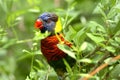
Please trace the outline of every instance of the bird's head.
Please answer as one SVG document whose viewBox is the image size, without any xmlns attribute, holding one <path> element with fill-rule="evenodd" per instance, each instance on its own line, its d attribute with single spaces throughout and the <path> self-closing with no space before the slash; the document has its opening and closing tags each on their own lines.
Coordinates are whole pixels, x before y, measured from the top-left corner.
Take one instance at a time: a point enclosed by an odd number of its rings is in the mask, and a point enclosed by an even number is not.
<svg viewBox="0 0 120 80">
<path fill-rule="evenodd" d="M 57 15 L 53 13 L 46 13 L 48 12 L 41 14 L 38 18 L 35 23 L 35 28 L 40 29 L 41 33 L 44 33 L 46 31 L 53 33 L 61 31 L 62 27 L 61 26 L 60 20 L 59 20 Z"/>
</svg>

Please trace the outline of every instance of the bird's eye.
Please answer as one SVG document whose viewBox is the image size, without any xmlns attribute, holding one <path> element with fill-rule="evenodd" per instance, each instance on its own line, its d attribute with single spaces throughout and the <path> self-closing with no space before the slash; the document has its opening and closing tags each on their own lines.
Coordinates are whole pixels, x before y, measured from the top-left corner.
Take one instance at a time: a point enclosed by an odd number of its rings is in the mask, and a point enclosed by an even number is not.
<svg viewBox="0 0 120 80">
<path fill-rule="evenodd" d="M 43 28 L 43 24 L 42 20 L 38 19 L 37 19 L 35 23 L 35 28 L 43 29 L 41 28 Z"/>
</svg>

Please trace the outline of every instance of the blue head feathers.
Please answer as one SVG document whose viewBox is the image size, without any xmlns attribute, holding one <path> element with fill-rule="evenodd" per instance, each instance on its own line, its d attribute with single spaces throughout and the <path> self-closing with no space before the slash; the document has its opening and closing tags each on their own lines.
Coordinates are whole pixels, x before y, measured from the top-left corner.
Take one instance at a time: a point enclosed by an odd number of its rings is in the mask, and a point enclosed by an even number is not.
<svg viewBox="0 0 120 80">
<path fill-rule="evenodd" d="M 50 19 L 50 13 L 45 12 L 45 13 L 42 14 L 38 17 L 40 18 L 44 21 L 48 21 L 46 20 Z"/>
<path fill-rule="evenodd" d="M 42 34 L 43 33 L 46 31 L 48 31 L 52 33 L 54 32 L 55 26 L 58 19 L 58 16 L 57 15 L 52 13 L 46 13 L 48 12 L 42 14 L 37 18 L 41 20 L 42 20 L 43 24 L 43 28 L 41 30 Z"/>
</svg>

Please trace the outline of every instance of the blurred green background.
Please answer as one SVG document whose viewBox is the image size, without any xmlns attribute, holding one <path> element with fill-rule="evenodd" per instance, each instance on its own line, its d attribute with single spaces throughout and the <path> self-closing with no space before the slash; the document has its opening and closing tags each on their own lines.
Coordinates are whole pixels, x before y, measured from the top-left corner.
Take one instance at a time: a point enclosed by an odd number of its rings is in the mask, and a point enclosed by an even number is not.
<svg viewBox="0 0 120 80">
<path fill-rule="evenodd" d="M 33 77 L 35 77 L 36 75 L 36 79 L 30 79 L 33 80 L 43 80 L 41 79 L 37 79 L 37 77 L 38 75 L 42 77 L 42 75 L 46 74 L 46 73 L 49 69 L 49 67 L 41 53 L 39 49 L 40 45 L 39 42 L 39 33 L 37 33 L 34 27 L 34 23 L 37 18 L 41 13 L 46 12 L 53 12 L 57 14 L 62 19 L 62 23 L 64 28 L 63 32 L 65 33 L 68 31 L 68 27 L 69 25 L 73 26 L 78 30 L 76 26 L 83 26 L 87 23 L 85 22 L 94 21 L 99 22 L 99 24 L 103 24 L 104 20 L 100 17 L 103 16 L 99 13 L 92 13 L 96 10 L 95 9 L 100 1 L 100 0 L 0 0 L 0 80 L 29 80 L 28 76 Z M 33 66 L 35 70 L 39 70 L 40 72 L 37 76 L 36 73 L 34 73 Z M 30 71 L 31 72 L 33 71 L 32 75 L 30 75 Z M 64 23 L 63 22 L 67 20 L 69 21 Z M 53 75 L 55 74 L 53 71 Z M 116 0 L 112 0 L 114 1 Z"/>
</svg>

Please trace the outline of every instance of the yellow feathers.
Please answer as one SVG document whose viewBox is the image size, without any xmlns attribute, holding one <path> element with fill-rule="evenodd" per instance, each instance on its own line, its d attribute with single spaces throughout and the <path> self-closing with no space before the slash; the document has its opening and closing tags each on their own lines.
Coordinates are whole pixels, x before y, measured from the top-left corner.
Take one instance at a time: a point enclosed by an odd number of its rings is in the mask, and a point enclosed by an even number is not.
<svg viewBox="0 0 120 80">
<path fill-rule="evenodd" d="M 59 17 L 58 20 L 56 23 L 55 29 L 55 33 L 57 33 L 61 31 L 62 29 L 62 27 L 61 22 Z"/>
</svg>

